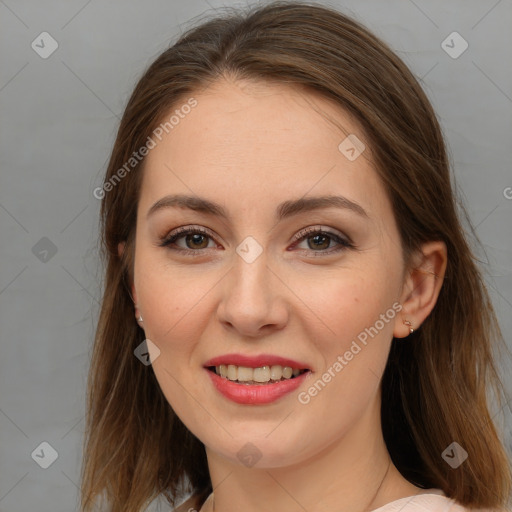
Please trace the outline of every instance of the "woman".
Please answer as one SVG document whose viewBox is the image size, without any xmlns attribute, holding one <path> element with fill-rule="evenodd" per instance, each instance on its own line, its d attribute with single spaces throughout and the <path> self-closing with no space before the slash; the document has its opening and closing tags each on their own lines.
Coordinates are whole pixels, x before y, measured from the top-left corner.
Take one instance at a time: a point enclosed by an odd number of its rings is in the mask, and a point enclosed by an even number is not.
<svg viewBox="0 0 512 512">
<path fill-rule="evenodd" d="M 161 493 L 174 506 L 187 494 L 193 494 L 178 510 L 227 511 L 460 511 L 478 508 L 502 510 L 510 496 L 511 470 L 487 407 L 486 389 L 500 384 L 490 352 L 501 336 L 491 304 L 458 219 L 443 139 L 432 107 L 411 72 L 386 45 L 349 17 L 315 4 L 280 2 L 208 21 L 188 31 L 150 66 L 138 83 L 124 112 L 102 189 L 102 231 L 106 269 L 105 289 L 91 366 L 81 510 L 92 510 L 94 500 L 102 494 L 112 511 L 141 511 Z"/>
</svg>

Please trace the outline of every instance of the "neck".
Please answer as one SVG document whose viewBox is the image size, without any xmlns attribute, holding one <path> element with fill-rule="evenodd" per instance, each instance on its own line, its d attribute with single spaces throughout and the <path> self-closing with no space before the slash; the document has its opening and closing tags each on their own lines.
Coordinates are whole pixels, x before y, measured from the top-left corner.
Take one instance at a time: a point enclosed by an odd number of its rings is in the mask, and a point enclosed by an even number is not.
<svg viewBox="0 0 512 512">
<path fill-rule="evenodd" d="M 325 512 L 361 512 L 373 510 L 396 499 L 416 494 L 420 490 L 402 477 L 391 461 L 380 428 L 380 402 L 376 401 L 371 408 L 352 429 L 311 457 L 307 457 L 292 465 L 276 467 L 247 467 L 229 460 L 210 449 L 206 449 L 210 474 L 214 491 L 215 512 L 262 512 L 279 510 L 283 512 L 302 510 L 317 510 Z"/>
</svg>

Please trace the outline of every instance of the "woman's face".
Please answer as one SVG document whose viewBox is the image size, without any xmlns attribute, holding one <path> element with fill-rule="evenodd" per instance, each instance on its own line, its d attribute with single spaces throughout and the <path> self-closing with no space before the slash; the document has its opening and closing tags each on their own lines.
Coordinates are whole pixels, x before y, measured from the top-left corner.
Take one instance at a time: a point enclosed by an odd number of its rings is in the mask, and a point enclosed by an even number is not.
<svg viewBox="0 0 512 512">
<path fill-rule="evenodd" d="M 152 366 L 165 397 L 186 426 L 213 452 L 239 464 L 258 459 L 258 467 L 282 467 L 305 460 L 355 432 L 373 435 L 380 431 L 379 386 L 394 330 L 403 325 L 399 302 L 402 294 L 403 261 L 399 236 L 389 200 L 369 160 L 370 149 L 355 145 L 347 135 L 365 139 L 360 127 L 343 110 L 320 97 L 287 86 L 223 81 L 194 96 L 197 106 L 180 110 L 179 121 L 147 155 L 138 211 L 133 291 L 145 334 L 160 351 Z M 256 381 L 281 378 L 280 367 L 308 371 L 290 380 L 261 384 L 231 383 L 205 367 L 224 364 L 231 377 Z M 338 120 L 345 128 L 345 134 L 318 113 L 319 109 Z M 200 233 L 182 234 L 164 246 L 182 228 L 199 229 Z M 189 196 L 190 200 L 177 203 L 167 196 Z M 327 196 L 340 198 L 329 203 L 313 200 Z M 216 205 L 216 212 L 200 205 L 204 200 Z"/>
</svg>

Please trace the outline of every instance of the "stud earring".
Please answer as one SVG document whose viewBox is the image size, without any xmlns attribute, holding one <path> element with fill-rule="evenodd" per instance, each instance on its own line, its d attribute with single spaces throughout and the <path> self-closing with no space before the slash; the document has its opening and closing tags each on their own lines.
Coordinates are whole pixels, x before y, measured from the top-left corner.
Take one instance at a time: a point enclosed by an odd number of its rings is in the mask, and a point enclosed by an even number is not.
<svg viewBox="0 0 512 512">
<path fill-rule="evenodd" d="M 142 315 L 141 315 L 139 311 L 139 318 L 138 316 L 137 321 L 142 323 L 143 321 Z M 138 305 L 136 304 L 134 304 L 135 308 L 138 308 Z"/>
<path fill-rule="evenodd" d="M 404 320 L 403 323 L 409 327 L 410 333 L 411 335 L 414 331 L 414 330 L 410 321 L 408 320 Z"/>
</svg>

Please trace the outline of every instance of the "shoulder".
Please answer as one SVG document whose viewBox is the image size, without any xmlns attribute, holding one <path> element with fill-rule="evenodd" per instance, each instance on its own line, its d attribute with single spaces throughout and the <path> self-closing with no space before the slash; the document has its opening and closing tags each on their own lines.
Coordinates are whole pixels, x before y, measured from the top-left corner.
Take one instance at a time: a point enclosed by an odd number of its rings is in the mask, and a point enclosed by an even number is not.
<svg viewBox="0 0 512 512">
<path fill-rule="evenodd" d="M 190 497 L 184 502 L 180 505 L 178 507 L 174 508 L 172 512 L 198 512 L 200 507 L 200 504 L 197 495 L 193 495 Z"/>
</svg>

